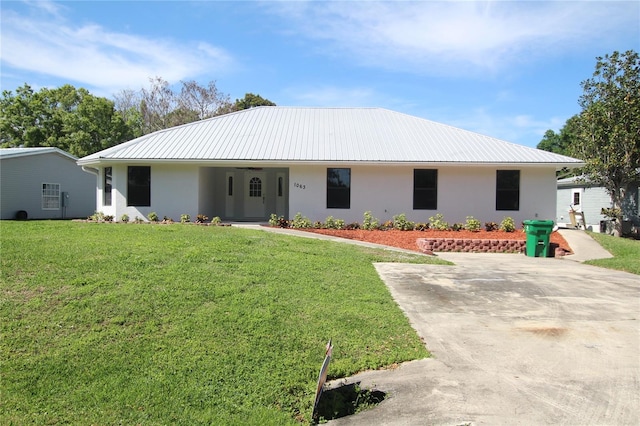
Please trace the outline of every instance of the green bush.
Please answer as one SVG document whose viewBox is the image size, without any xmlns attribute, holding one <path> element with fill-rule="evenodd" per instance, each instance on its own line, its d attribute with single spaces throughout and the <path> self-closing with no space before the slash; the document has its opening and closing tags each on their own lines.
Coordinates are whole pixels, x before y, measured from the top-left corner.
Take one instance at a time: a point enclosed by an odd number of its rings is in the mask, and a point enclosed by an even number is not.
<svg viewBox="0 0 640 426">
<path fill-rule="evenodd" d="M 466 217 L 465 230 L 475 232 L 480 231 L 481 227 L 481 222 L 473 217 L 474 216 L 468 216 Z"/>
<path fill-rule="evenodd" d="M 337 229 L 336 226 L 335 219 L 332 217 L 334 216 L 328 216 L 325 220 L 324 225 L 323 223 L 323 228 L 328 229 Z"/>
<path fill-rule="evenodd" d="M 414 228 L 415 223 L 411 221 L 407 220 L 406 215 L 404 213 L 397 215 L 393 216 L 393 228 L 395 229 L 404 231 L 413 230 Z"/>
<path fill-rule="evenodd" d="M 362 225 L 362 229 L 367 230 L 374 230 L 379 228 L 379 223 L 378 219 L 373 217 L 371 211 L 367 211 L 364 213 L 364 217 Z"/>
<path fill-rule="evenodd" d="M 515 224 L 513 218 L 509 217 L 505 217 L 501 222 L 500 226 L 500 230 L 506 232 L 514 232 L 515 230 Z"/>
<path fill-rule="evenodd" d="M 129 221 L 129 216 L 127 214 L 123 214 L 120 219 L 120 221 L 124 223 L 128 223 Z"/>
<path fill-rule="evenodd" d="M 204 223 L 208 221 L 208 217 L 206 215 L 202 214 L 197 214 L 195 223 Z"/>
<path fill-rule="evenodd" d="M 222 222 L 221 218 L 218 216 L 211 218 L 211 224 L 216 225 L 220 225 Z"/>
<path fill-rule="evenodd" d="M 159 220 L 159 218 L 156 212 L 153 212 L 149 213 L 147 217 L 148 217 L 149 221 L 154 222 L 158 222 Z"/>
<path fill-rule="evenodd" d="M 340 230 L 345 229 L 345 221 L 342 219 L 336 219 L 335 222 L 335 229 L 336 229 Z"/>
<path fill-rule="evenodd" d="M 268 222 L 271 227 L 276 227 L 278 223 L 278 216 L 274 213 L 273 212 L 270 216 L 269 220 Z"/>
<path fill-rule="evenodd" d="M 312 223 L 311 220 L 305 217 L 299 212 L 297 212 L 290 224 L 291 228 L 303 229 L 307 229 L 312 227 Z"/>
<path fill-rule="evenodd" d="M 181 214 L 180 218 L 180 222 L 183 223 L 189 223 L 190 221 L 190 215 L 188 214 Z"/>
<path fill-rule="evenodd" d="M 486 222 L 484 226 L 485 226 L 485 230 L 489 232 L 496 231 L 499 229 L 499 225 L 497 223 L 493 222 Z"/>
<path fill-rule="evenodd" d="M 429 224 L 430 228 L 435 230 L 444 231 L 449 229 L 449 223 L 443 220 L 443 215 L 439 213 L 429 218 Z"/>
</svg>

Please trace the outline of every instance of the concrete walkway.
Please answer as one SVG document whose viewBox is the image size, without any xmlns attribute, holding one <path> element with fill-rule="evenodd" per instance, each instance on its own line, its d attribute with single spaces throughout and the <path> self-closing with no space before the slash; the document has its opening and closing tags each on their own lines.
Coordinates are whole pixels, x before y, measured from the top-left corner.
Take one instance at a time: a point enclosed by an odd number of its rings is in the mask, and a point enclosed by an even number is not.
<svg viewBox="0 0 640 426">
<path fill-rule="evenodd" d="M 564 257 L 567 259 L 582 262 L 587 260 L 609 258 L 614 257 L 584 231 L 575 229 L 559 229 L 558 231 L 560 234 L 567 242 L 574 252 L 575 253 Z"/>
</svg>

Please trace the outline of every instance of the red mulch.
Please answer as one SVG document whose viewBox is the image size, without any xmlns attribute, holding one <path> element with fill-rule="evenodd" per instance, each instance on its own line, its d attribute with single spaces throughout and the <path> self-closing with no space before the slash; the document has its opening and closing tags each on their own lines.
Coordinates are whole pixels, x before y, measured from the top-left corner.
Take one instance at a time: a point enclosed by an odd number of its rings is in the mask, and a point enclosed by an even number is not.
<svg viewBox="0 0 640 426">
<path fill-rule="evenodd" d="M 304 229 L 304 231 L 374 243 L 396 247 L 415 251 L 419 251 L 416 242 L 417 238 L 444 238 L 467 239 L 493 239 L 526 240 L 526 233 L 521 230 L 517 230 L 513 232 L 493 231 L 489 232 L 483 230 L 475 232 L 467 231 L 463 230 L 459 231 L 438 231 L 434 230 L 416 231 L 384 230 L 386 231 L 374 230 L 375 231 L 360 230 L 344 230 L 322 229 Z M 565 239 L 557 232 L 552 232 L 550 239 L 551 247 L 559 247 L 570 253 L 573 253 Z"/>
</svg>

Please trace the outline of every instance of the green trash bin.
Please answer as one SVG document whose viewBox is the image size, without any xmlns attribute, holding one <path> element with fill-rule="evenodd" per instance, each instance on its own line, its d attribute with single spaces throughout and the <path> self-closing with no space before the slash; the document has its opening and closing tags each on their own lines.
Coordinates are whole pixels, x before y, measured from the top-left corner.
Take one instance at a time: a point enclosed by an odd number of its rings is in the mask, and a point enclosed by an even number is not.
<svg viewBox="0 0 640 426">
<path fill-rule="evenodd" d="M 530 257 L 548 257 L 550 248 L 550 235 L 553 229 L 554 223 L 552 220 L 528 220 L 523 222 L 524 224 L 526 236 L 526 255 Z"/>
</svg>

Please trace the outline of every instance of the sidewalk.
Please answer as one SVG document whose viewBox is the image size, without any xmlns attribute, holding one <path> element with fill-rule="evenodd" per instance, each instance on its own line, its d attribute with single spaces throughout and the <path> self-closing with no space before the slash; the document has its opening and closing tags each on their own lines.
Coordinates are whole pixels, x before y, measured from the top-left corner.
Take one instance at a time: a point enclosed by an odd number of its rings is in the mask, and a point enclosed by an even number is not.
<svg viewBox="0 0 640 426">
<path fill-rule="evenodd" d="M 613 257 L 610 253 L 603 248 L 584 231 L 573 229 L 557 229 L 560 234 L 567 242 L 575 254 L 565 256 L 565 259 L 579 262 L 583 262 L 587 260 L 609 258 Z"/>
</svg>

